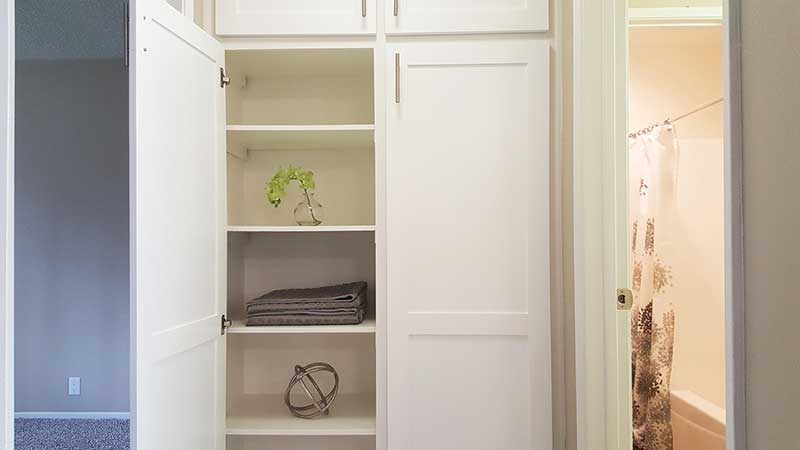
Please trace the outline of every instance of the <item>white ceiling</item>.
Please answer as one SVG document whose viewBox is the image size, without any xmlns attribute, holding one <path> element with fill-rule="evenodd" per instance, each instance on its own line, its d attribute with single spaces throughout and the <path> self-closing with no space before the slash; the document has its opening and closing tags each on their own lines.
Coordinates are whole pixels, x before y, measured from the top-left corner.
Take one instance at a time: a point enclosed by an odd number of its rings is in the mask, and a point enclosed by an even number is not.
<svg viewBox="0 0 800 450">
<path fill-rule="evenodd" d="M 17 59 L 26 60 L 96 59 L 103 58 L 121 58 L 123 51 L 123 0 L 16 0 L 16 45 Z"/>
</svg>

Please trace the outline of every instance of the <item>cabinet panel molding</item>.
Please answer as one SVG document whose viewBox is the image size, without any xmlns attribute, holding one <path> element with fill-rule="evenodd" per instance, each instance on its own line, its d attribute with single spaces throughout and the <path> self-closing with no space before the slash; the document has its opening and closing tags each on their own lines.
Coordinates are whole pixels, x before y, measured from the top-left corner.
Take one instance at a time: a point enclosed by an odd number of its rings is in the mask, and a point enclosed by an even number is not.
<svg viewBox="0 0 800 450">
<path fill-rule="evenodd" d="M 385 10 L 386 30 L 387 34 L 449 34 L 482 33 L 540 32 L 547 31 L 549 27 L 549 0 L 386 0 Z"/>
<path fill-rule="evenodd" d="M 359 35 L 376 34 L 376 0 L 217 0 L 216 5 L 216 34 L 221 35 L 235 36 L 282 35 Z"/>
<path fill-rule="evenodd" d="M 450 447 L 471 450 L 498 448 L 513 450 L 552 448 L 549 260 L 549 44 L 543 41 L 494 40 L 456 43 L 403 43 L 387 47 L 387 154 L 386 195 L 389 447 L 411 450 Z"/>
</svg>

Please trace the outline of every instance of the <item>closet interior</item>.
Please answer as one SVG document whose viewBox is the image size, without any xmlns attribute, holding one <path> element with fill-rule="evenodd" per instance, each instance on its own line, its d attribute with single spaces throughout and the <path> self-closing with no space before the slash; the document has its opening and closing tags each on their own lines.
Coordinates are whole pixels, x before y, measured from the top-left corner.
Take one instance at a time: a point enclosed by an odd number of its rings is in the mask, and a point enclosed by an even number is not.
<svg viewBox="0 0 800 450">
<path fill-rule="evenodd" d="M 226 89 L 227 117 L 228 255 L 227 259 L 228 315 L 234 324 L 227 330 L 227 409 L 226 427 L 227 449 L 288 448 L 374 449 L 376 432 L 375 217 L 374 71 L 373 49 L 343 49 L 233 50 L 226 51 L 226 74 L 231 80 Z M 317 287 L 364 280 L 368 283 L 366 320 L 357 325 L 281 326 L 246 327 L 245 302 L 276 289 Z M 302 420 L 289 415 L 282 396 L 296 364 L 310 364 L 321 360 L 336 368 L 341 380 L 333 414 L 323 420 Z M 298 166 L 314 172 L 318 201 L 324 206 L 325 218 L 320 226 L 300 226 L 295 223 L 293 210 L 301 189 L 291 184 L 280 208 L 271 207 L 265 196 L 265 184 L 280 167 Z M 317 377 L 324 392 L 331 388 L 326 377 Z"/>
</svg>

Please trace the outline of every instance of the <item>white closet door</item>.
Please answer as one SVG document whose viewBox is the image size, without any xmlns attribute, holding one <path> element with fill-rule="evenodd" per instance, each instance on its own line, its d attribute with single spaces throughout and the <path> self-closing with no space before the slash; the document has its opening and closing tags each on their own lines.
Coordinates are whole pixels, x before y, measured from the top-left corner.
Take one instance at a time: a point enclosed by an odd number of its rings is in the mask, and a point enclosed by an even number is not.
<svg viewBox="0 0 800 450">
<path fill-rule="evenodd" d="M 549 0 L 385 0 L 386 4 L 385 11 L 387 34 L 423 34 L 468 33 L 517 32 L 546 31 L 549 26 Z"/>
<path fill-rule="evenodd" d="M 454 449 L 465 450 L 548 450 L 552 448 L 549 286 L 549 126 L 548 43 L 539 41 L 400 44 L 389 48 L 389 62 L 399 56 L 399 71 L 389 64 L 387 159 L 388 412 L 390 449 L 410 450 Z"/>
<path fill-rule="evenodd" d="M 216 33 L 220 35 L 347 35 L 374 34 L 376 30 L 376 0 L 216 0 Z"/>
<path fill-rule="evenodd" d="M 221 450 L 224 445 L 224 341 L 220 334 L 221 317 L 225 308 L 223 271 L 225 262 L 224 206 L 224 95 L 220 83 L 220 69 L 224 61 L 224 52 L 220 44 L 162 0 L 141 0 L 136 2 L 132 91 L 133 118 L 131 168 L 132 285 L 135 306 L 135 402 L 133 408 L 133 442 L 137 450 Z"/>
</svg>

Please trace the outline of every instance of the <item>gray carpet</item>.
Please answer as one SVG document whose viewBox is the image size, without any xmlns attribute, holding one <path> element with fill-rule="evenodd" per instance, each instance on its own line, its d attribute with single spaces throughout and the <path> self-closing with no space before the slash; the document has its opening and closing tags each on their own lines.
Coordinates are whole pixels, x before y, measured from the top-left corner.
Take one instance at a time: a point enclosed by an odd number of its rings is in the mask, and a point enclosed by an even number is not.
<svg viewBox="0 0 800 450">
<path fill-rule="evenodd" d="M 129 450 L 129 420 L 94 420 L 72 419 L 15 419 L 15 450 Z"/>
</svg>

